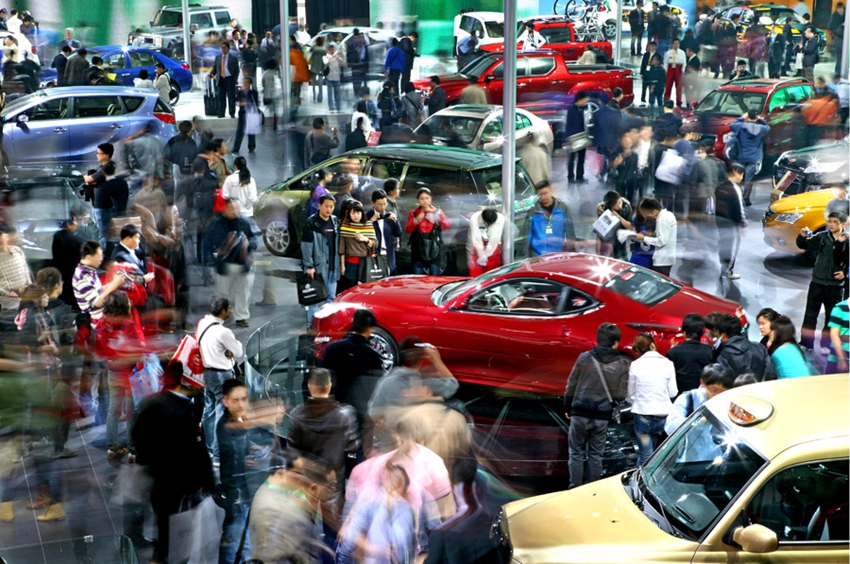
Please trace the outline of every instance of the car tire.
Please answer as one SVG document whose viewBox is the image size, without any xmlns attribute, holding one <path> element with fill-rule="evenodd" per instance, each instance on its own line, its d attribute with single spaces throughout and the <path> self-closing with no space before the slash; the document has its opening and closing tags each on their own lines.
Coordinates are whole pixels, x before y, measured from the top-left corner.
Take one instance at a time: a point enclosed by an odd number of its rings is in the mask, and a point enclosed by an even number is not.
<svg viewBox="0 0 850 564">
<path fill-rule="evenodd" d="M 374 327 L 370 339 L 370 346 L 382 357 L 382 367 L 386 372 L 399 364 L 400 358 L 398 345 L 392 335 L 387 331 L 380 327 Z"/>
<path fill-rule="evenodd" d="M 292 256 L 296 247 L 296 238 L 292 226 L 288 220 L 288 214 L 283 213 L 281 214 L 275 214 L 274 218 L 268 223 L 263 231 L 263 240 L 267 250 L 275 256 L 284 257 Z"/>
<path fill-rule="evenodd" d="M 181 91 L 180 85 L 176 81 L 172 80 L 170 83 L 171 87 L 169 98 L 169 103 L 172 107 L 178 102 L 180 97 Z"/>
<path fill-rule="evenodd" d="M 609 41 L 615 39 L 616 35 L 617 24 L 615 20 L 612 19 L 605 22 L 603 26 L 603 34 L 606 40 Z"/>
</svg>

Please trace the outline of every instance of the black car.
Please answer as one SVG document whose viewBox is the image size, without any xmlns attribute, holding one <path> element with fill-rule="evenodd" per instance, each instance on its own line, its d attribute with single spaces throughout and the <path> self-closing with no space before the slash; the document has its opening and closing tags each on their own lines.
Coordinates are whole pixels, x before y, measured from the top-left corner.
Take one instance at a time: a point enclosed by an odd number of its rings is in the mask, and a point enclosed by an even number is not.
<svg viewBox="0 0 850 564">
<path fill-rule="evenodd" d="M 835 184 L 847 186 L 850 180 L 850 134 L 839 141 L 786 152 L 779 157 L 774 165 L 773 184 L 774 189 L 771 194 L 771 202 L 784 197 L 824 188 L 828 185 Z"/>
</svg>

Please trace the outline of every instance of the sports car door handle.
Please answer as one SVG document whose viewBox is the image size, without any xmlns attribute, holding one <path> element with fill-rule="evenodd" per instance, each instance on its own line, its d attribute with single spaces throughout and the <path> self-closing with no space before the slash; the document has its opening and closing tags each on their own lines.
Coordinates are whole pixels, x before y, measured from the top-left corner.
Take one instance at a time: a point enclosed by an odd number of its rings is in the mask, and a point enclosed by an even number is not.
<svg viewBox="0 0 850 564">
<path fill-rule="evenodd" d="M 109 126 L 111 127 L 109 128 L 114 129 L 118 129 L 123 128 L 123 125 L 119 124 L 113 124 Z"/>
<path fill-rule="evenodd" d="M 555 84 L 562 84 L 565 82 L 562 80 L 556 80 L 552 81 L 553 86 Z"/>
<path fill-rule="evenodd" d="M 523 83 L 517 83 L 517 86 L 523 86 L 521 87 L 527 86 L 527 83 L 521 82 Z"/>
<path fill-rule="evenodd" d="M 60 127 L 56 127 L 53 131 L 59 133 L 66 132 L 67 130 L 67 128 Z"/>
</svg>

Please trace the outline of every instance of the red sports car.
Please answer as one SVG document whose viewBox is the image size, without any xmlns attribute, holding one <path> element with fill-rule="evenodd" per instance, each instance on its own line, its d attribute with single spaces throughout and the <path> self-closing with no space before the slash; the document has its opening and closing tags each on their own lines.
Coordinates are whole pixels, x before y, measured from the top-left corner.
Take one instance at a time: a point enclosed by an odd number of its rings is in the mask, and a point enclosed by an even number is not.
<svg viewBox="0 0 850 564">
<path fill-rule="evenodd" d="M 705 315 L 713 311 L 738 315 L 746 325 L 744 310 L 736 304 L 692 288 L 641 267 L 620 261 L 581 253 L 560 253 L 516 262 L 472 279 L 423 276 L 396 277 L 358 286 L 340 295 L 334 302 L 321 308 L 314 318 L 316 353 L 321 357 L 327 342 L 341 339 L 350 328 L 354 309 L 367 308 L 374 312 L 380 326 L 374 330 L 373 345 L 391 364 L 398 360 L 398 343 L 407 335 L 415 335 L 437 346 L 443 360 L 460 382 L 557 395 L 563 394 L 567 378 L 577 355 L 595 345 L 595 333 L 601 322 L 615 322 L 624 333 L 619 347 L 628 351 L 635 335 L 642 332 L 653 334 L 663 355 L 679 333 L 683 316 L 692 312 Z"/>
</svg>

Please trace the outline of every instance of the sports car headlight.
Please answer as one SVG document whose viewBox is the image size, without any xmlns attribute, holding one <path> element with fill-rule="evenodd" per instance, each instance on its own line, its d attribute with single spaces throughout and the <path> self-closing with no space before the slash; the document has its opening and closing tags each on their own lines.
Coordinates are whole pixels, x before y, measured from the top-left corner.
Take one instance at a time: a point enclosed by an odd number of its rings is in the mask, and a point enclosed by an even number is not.
<svg viewBox="0 0 850 564">
<path fill-rule="evenodd" d="M 778 222 L 792 224 L 796 223 L 804 215 L 801 213 L 781 213 L 776 216 L 775 221 Z"/>
</svg>

